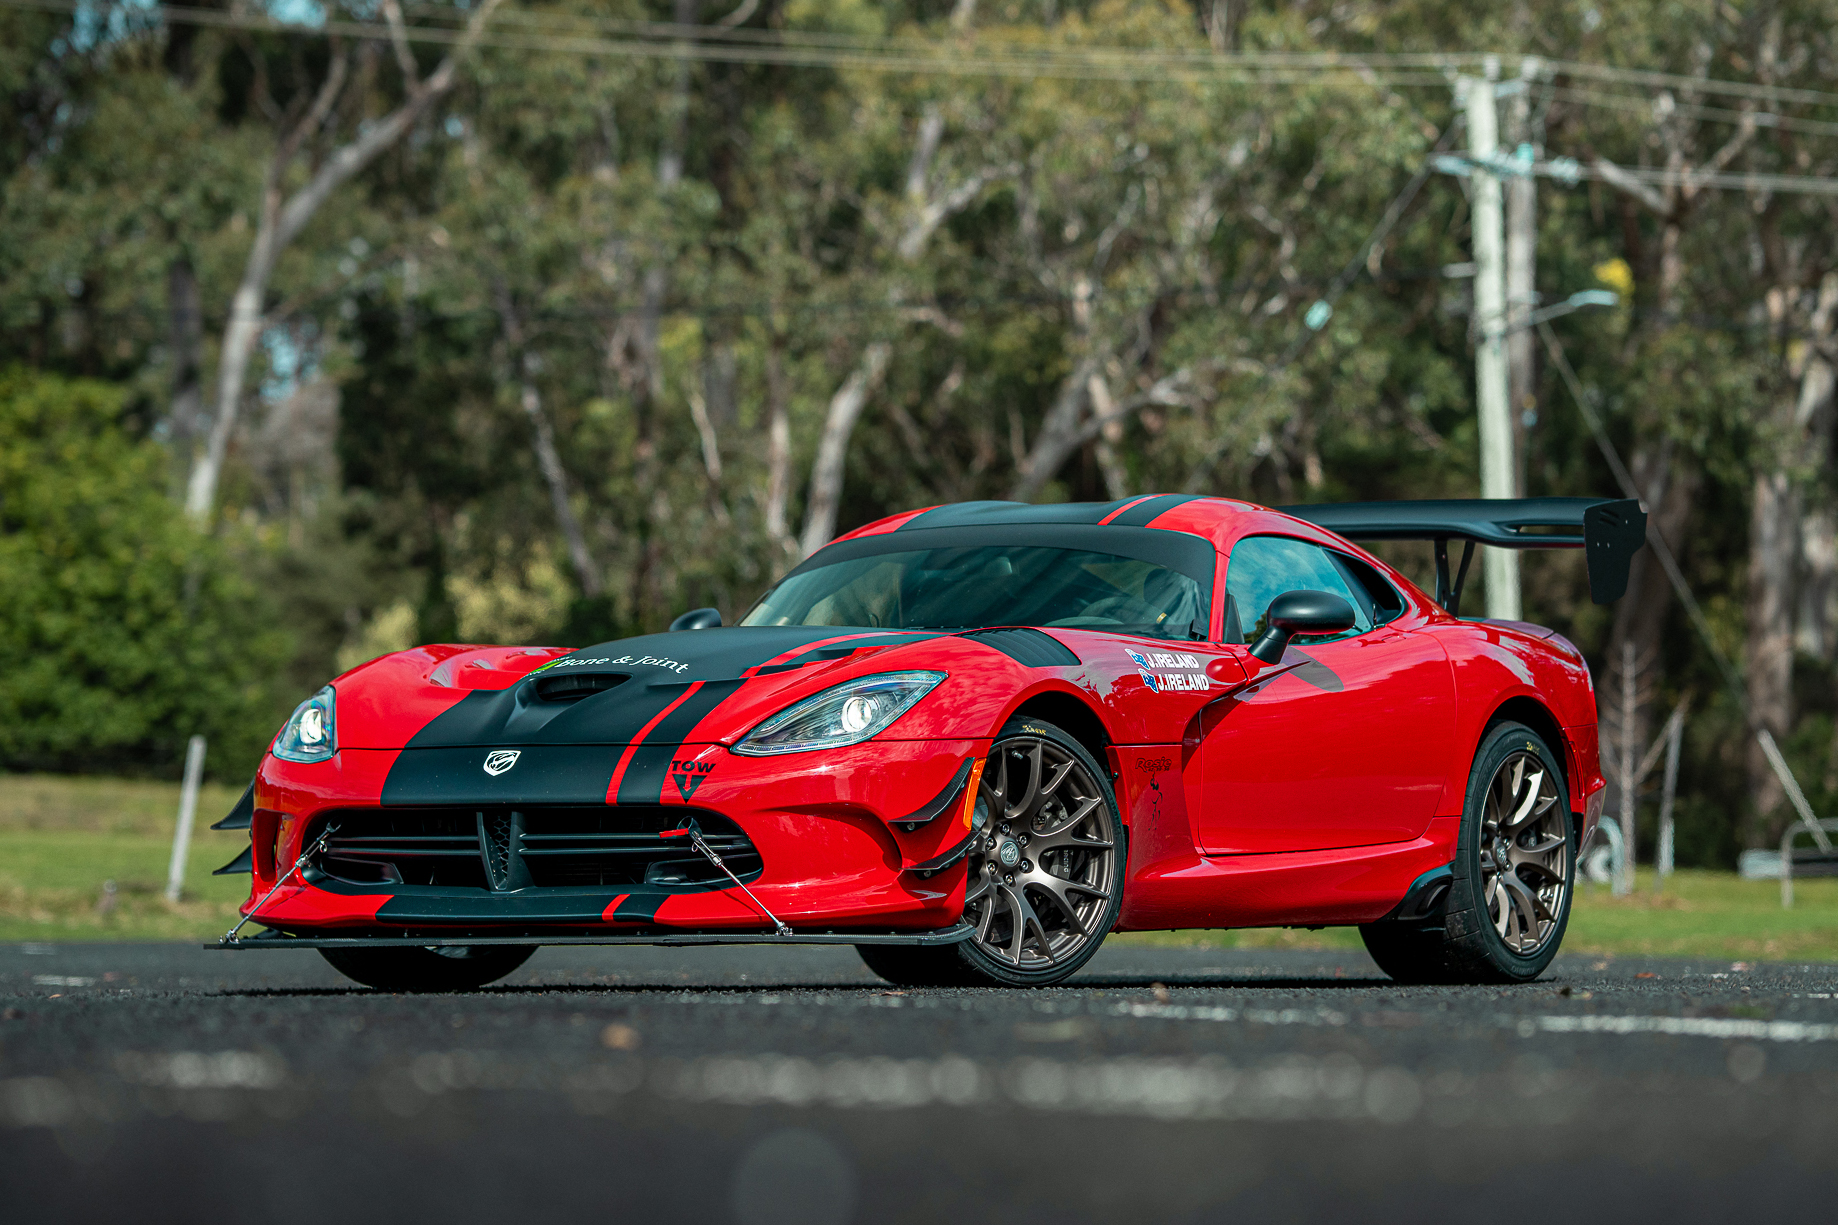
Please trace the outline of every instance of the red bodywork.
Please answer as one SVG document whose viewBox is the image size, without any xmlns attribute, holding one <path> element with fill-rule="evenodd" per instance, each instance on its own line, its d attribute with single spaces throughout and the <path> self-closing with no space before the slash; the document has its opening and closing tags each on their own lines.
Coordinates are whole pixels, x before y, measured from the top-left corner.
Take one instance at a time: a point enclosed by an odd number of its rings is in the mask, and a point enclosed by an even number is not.
<svg viewBox="0 0 1838 1225">
<path fill-rule="evenodd" d="M 611 774 L 602 803 L 622 804 L 634 770 L 652 769 L 648 804 L 723 814 L 750 838 L 764 866 L 749 887 L 765 907 L 800 930 L 905 932 L 944 929 L 960 920 L 966 883 L 963 861 L 932 874 L 914 870 L 967 836 L 967 803 L 917 826 L 901 822 L 947 790 L 967 759 L 980 760 L 1008 719 L 1029 713 L 1078 734 L 1111 769 L 1130 842 L 1119 930 L 1358 924 L 1393 911 L 1419 876 L 1451 862 L 1472 759 L 1487 726 L 1504 715 L 1535 726 L 1562 756 L 1579 838 L 1589 835 L 1602 805 L 1594 698 L 1586 663 L 1570 643 L 1539 626 L 1454 619 L 1415 586 L 1353 543 L 1298 519 L 1246 503 L 1207 498 L 1180 501 L 1144 526 L 1206 539 L 1217 553 L 1209 642 L 1179 642 L 1076 629 L 1045 630 L 1081 661 L 1065 666 L 1028 665 L 969 636 L 835 629 L 756 663 L 733 679 L 688 681 L 676 703 L 692 702 L 705 683 L 726 685 L 723 696 L 686 727 L 668 705 L 624 743 L 585 746 Z M 338 753 L 329 761 L 297 765 L 266 756 L 255 782 L 253 905 L 290 866 L 322 813 L 385 807 L 385 782 L 403 754 L 442 752 L 411 746 L 427 726 L 478 690 L 505 691 L 569 650 L 435 645 L 369 662 L 336 679 Z M 1288 535 L 1352 554 L 1375 567 L 1405 595 L 1405 613 L 1368 633 L 1306 648 L 1308 667 L 1270 668 L 1222 638 L 1227 558 L 1241 536 Z M 602 887 L 590 917 L 503 910 L 505 896 L 482 891 L 437 922 L 387 887 L 338 891 L 294 877 L 260 908 L 259 923 L 302 934 L 533 931 L 759 931 L 768 925 L 737 889 L 670 892 L 639 907 L 616 888 Z M 903 669 L 943 670 L 949 677 L 881 736 L 853 747 L 757 758 L 729 751 L 756 724 L 798 700 L 854 677 Z M 671 645 L 740 629 L 660 635 L 593 649 L 603 652 L 639 643 L 669 669 Z M 1132 651 L 1181 679 L 1150 688 Z M 914 517 L 904 514 L 864 527 L 844 540 L 895 531 Z M 1273 677 L 1221 696 L 1265 670 Z"/>
</svg>

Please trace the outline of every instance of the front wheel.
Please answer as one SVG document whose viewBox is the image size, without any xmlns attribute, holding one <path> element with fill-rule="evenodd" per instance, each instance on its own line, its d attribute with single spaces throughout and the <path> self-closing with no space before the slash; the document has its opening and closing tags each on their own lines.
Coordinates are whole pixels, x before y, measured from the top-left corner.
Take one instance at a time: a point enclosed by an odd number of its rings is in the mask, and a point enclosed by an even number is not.
<svg viewBox="0 0 1838 1225">
<path fill-rule="evenodd" d="M 383 991 L 403 993 L 440 993 L 472 990 L 509 975 L 531 957 L 536 946 L 502 945 L 473 946 L 396 946 L 372 948 L 321 948 L 320 953 L 339 972 L 364 985 Z"/>
<path fill-rule="evenodd" d="M 1534 980 L 1554 959 L 1566 930 L 1574 885 L 1575 845 L 1566 784 L 1558 757 L 1538 734 L 1520 723 L 1502 722 L 1484 736 L 1471 773 L 1450 884 L 1439 925 L 1381 922 L 1361 927 L 1362 936 L 1373 959 L 1392 978 L 1409 983 L 1516 983 Z"/>
<path fill-rule="evenodd" d="M 1060 728 L 1038 720 L 1017 718 L 1001 729 L 984 767 L 974 811 L 964 918 L 976 927 L 972 938 L 953 946 L 857 946 L 866 965 L 878 975 L 902 986 L 1047 986 L 1063 981 L 1089 961 L 1117 920 L 1124 881 L 1126 836 L 1107 774 L 1087 749 Z"/>
</svg>

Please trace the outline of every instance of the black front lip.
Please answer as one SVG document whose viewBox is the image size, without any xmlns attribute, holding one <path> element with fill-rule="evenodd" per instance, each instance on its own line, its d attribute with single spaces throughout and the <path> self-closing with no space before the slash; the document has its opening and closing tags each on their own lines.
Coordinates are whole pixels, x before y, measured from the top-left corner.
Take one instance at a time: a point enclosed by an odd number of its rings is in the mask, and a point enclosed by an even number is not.
<svg viewBox="0 0 1838 1225">
<path fill-rule="evenodd" d="M 791 934 L 739 931 L 702 932 L 661 930 L 647 933 L 569 934 L 536 931 L 525 934 L 492 934 L 444 933 L 343 936 L 295 936 L 269 931 L 253 937 L 206 944 L 202 948 L 229 950 L 527 945 L 651 945 L 674 946 L 740 944 L 917 945 L 946 945 L 960 943 L 974 936 L 974 926 L 961 922 L 950 927 L 922 932 L 848 931 L 796 932 Z"/>
</svg>

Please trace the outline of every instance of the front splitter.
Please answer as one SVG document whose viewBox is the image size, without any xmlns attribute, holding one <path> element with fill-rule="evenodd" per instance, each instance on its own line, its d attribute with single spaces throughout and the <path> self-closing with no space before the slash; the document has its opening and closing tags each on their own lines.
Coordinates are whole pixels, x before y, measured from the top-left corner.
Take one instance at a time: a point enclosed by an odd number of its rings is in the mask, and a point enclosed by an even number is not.
<svg viewBox="0 0 1838 1225">
<path fill-rule="evenodd" d="M 932 946 L 960 943 L 974 935 L 974 926 L 961 922 L 953 927 L 921 933 L 796 933 L 781 935 L 769 932 L 707 932 L 568 936 L 441 936 L 299 937 L 267 932 L 249 938 L 207 943 L 202 948 L 224 950 L 532 945 L 647 945 L 670 946 L 767 944 L 888 945 Z"/>
</svg>

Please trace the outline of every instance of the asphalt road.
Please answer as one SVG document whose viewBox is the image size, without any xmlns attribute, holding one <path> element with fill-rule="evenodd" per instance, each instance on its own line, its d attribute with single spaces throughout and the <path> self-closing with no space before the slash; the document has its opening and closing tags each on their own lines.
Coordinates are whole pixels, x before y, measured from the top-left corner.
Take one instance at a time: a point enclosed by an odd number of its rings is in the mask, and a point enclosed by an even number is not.
<svg viewBox="0 0 1838 1225">
<path fill-rule="evenodd" d="M 471 995 L 389 996 L 352 987 L 309 951 L 221 953 L 177 945 L 0 945 L 0 1218 L 7 1220 L 263 1221 L 520 1220 L 840 1223 L 846 1221 L 1423 1221 L 1470 1213 L 1481 1221 L 1831 1219 L 1838 1169 L 1838 966 L 1561 958 L 1545 981 L 1513 990 L 1393 987 L 1361 954 L 1108 948 L 1068 987 L 1044 991 L 894 991 L 870 976 L 847 948 L 545 949 L 504 984 Z"/>
</svg>

